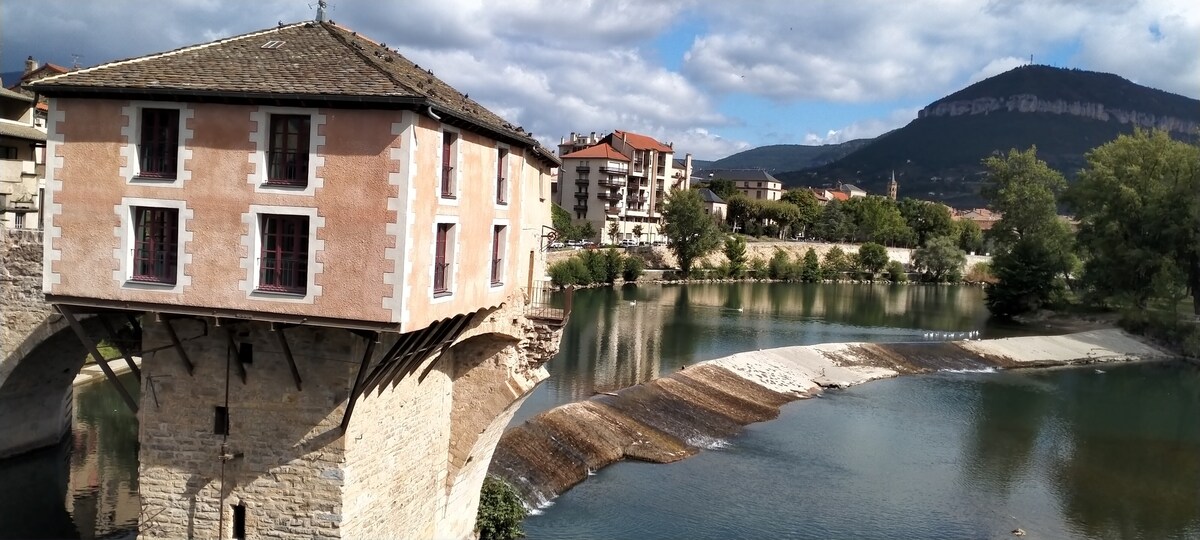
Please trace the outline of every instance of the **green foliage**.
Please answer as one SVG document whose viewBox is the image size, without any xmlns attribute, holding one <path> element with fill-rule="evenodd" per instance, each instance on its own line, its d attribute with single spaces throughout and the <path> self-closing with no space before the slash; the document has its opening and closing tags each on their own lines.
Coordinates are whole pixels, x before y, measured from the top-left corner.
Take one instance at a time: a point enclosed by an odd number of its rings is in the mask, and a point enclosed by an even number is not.
<svg viewBox="0 0 1200 540">
<path fill-rule="evenodd" d="M 503 480 L 489 474 L 485 479 L 481 491 L 476 523 L 476 528 L 480 540 L 515 540 L 526 536 L 521 528 L 521 522 L 526 517 L 527 512 L 516 489 Z"/>
<path fill-rule="evenodd" d="M 954 221 L 951 232 L 951 236 L 958 239 L 959 248 L 969 253 L 982 254 L 984 249 L 984 242 L 983 233 L 978 224 L 973 221 L 966 219 Z"/>
<path fill-rule="evenodd" d="M 890 281 L 898 283 L 907 281 L 907 276 L 903 264 L 895 260 L 890 260 L 885 269 Z"/>
<path fill-rule="evenodd" d="M 912 231 L 901 214 L 897 203 L 888 198 L 879 196 L 854 197 L 843 203 L 842 209 L 847 214 L 852 225 L 851 238 L 857 242 L 872 242 L 888 244 L 908 244 Z"/>
<path fill-rule="evenodd" d="M 715 179 L 708 182 L 706 187 L 719 197 L 726 200 L 738 193 L 735 185 L 732 180 L 724 179 Z"/>
<path fill-rule="evenodd" d="M 551 204 L 552 221 L 552 225 L 556 230 L 565 235 L 567 229 L 571 227 L 571 216 L 567 211 L 556 204 Z"/>
<path fill-rule="evenodd" d="M 889 261 L 888 253 L 885 247 L 879 244 L 870 242 L 860 246 L 858 253 L 858 262 L 863 271 L 870 273 L 872 277 L 883 269 Z"/>
<path fill-rule="evenodd" d="M 804 282 L 810 283 L 821 282 L 822 276 L 818 257 L 814 248 L 809 248 L 803 258 L 800 274 L 800 280 Z"/>
<path fill-rule="evenodd" d="M 753 277 L 760 279 L 764 278 L 768 276 L 768 265 L 767 261 L 759 257 L 755 257 L 750 262 L 750 272 Z"/>
<path fill-rule="evenodd" d="M 720 244 L 720 237 L 718 229 L 710 217 L 704 213 L 704 206 L 697 192 L 692 189 L 674 191 L 668 195 L 662 212 L 664 223 L 661 229 L 670 240 L 670 248 L 675 255 L 684 277 L 688 277 L 694 261 L 703 257 L 717 248 Z"/>
<path fill-rule="evenodd" d="M 991 269 L 991 265 L 986 262 L 977 262 L 968 269 L 967 273 L 963 277 L 964 281 L 971 283 L 994 283 L 997 281 Z"/>
<path fill-rule="evenodd" d="M 847 258 L 845 252 L 839 247 L 835 246 L 826 252 L 821 266 L 824 279 L 831 280 L 841 279 L 844 272 L 850 271 L 851 267 L 850 262 Z"/>
<path fill-rule="evenodd" d="M 1082 279 L 1087 299 L 1097 304 L 1130 302 L 1138 308 L 1144 308 L 1152 298 L 1177 301 L 1192 291 L 1194 313 L 1200 314 L 1200 273 L 1200 170 L 1200 148 L 1170 139 L 1166 133 L 1139 131 L 1095 148 L 1087 157 L 1088 163 L 1065 198 L 1079 220 L 1078 243 L 1085 260 Z"/>
<path fill-rule="evenodd" d="M 989 233 L 997 245 L 992 267 L 997 282 L 987 288 L 987 306 L 994 315 L 1006 318 L 1038 310 L 1062 301 L 1066 293 L 1066 277 L 1075 265 L 1072 232 L 1056 214 L 1056 194 L 1066 186 L 1063 177 L 1036 157 L 1036 148 L 1023 151 L 1011 150 L 1006 157 L 993 156 L 983 161 L 988 173 L 988 181 L 983 190 L 992 208 L 1004 214 Z"/>
<path fill-rule="evenodd" d="M 949 208 L 943 204 L 909 198 L 904 198 L 897 203 L 899 211 L 913 235 L 913 240 L 917 246 L 923 245 L 931 238 L 951 235 L 954 223 Z"/>
<path fill-rule="evenodd" d="M 787 252 L 781 249 L 777 249 L 768 263 L 768 274 L 771 279 L 785 280 L 790 278 L 794 271 L 793 264 Z"/>
<path fill-rule="evenodd" d="M 623 279 L 628 282 L 633 282 L 640 278 L 644 272 L 645 268 L 645 262 L 641 257 L 635 256 L 629 256 L 625 259 L 624 264 Z"/>
<path fill-rule="evenodd" d="M 926 245 L 913 251 L 912 256 L 913 267 L 922 274 L 922 279 L 931 282 L 957 281 L 961 279 L 961 270 L 966 261 L 966 254 L 958 248 L 955 240 L 947 236 L 930 239 Z"/>
<path fill-rule="evenodd" d="M 609 238 L 611 244 L 616 244 L 619 238 L 620 234 L 620 227 L 618 221 L 612 221 L 607 228 L 607 235 Z"/>
<path fill-rule="evenodd" d="M 727 269 L 729 277 L 740 278 L 745 274 L 747 258 L 746 247 L 746 242 L 744 238 L 736 235 L 728 237 L 725 241 L 724 250 L 724 254 L 728 262 Z"/>
<path fill-rule="evenodd" d="M 781 201 L 794 205 L 799 213 L 798 223 L 793 224 L 792 235 L 807 234 L 821 213 L 822 209 L 815 195 L 809 189 L 797 188 L 788 190 L 781 196 Z"/>
<path fill-rule="evenodd" d="M 549 275 L 553 284 L 560 287 L 564 287 L 574 285 L 586 285 L 592 283 L 590 271 L 580 258 L 576 256 L 573 256 L 568 259 L 553 263 L 546 269 Z"/>
<path fill-rule="evenodd" d="M 604 271 L 603 281 L 610 284 L 615 282 L 617 278 L 623 275 L 626 258 L 619 250 L 612 248 L 603 251 Z"/>
<path fill-rule="evenodd" d="M 632 227 L 632 232 L 636 241 L 640 243 L 643 239 L 643 235 L 644 229 L 641 224 L 637 224 Z"/>
<path fill-rule="evenodd" d="M 814 224 L 814 236 L 820 239 L 831 242 L 841 242 L 850 238 L 855 227 L 849 215 L 842 210 L 843 203 L 834 199 L 826 204 Z"/>
<path fill-rule="evenodd" d="M 577 239 L 596 239 L 599 233 L 596 231 L 592 222 L 588 221 L 578 228 L 578 235 Z"/>
</svg>

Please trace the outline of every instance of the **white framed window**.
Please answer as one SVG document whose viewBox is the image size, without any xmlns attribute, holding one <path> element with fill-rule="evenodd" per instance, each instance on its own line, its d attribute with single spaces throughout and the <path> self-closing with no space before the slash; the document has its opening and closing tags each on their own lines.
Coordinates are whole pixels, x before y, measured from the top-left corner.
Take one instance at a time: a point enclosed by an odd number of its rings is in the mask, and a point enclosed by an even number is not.
<svg viewBox="0 0 1200 540">
<path fill-rule="evenodd" d="M 113 277 L 123 289 L 152 290 L 164 292 L 181 293 L 184 287 L 191 284 L 191 279 L 185 272 L 185 268 L 191 261 L 191 255 L 186 252 L 186 245 L 192 238 L 192 233 L 186 230 L 186 224 L 193 214 L 183 200 L 124 198 L 115 210 L 120 217 L 120 223 L 114 232 L 118 239 L 118 246 L 114 254 L 119 262 L 119 267 L 114 273 Z"/>
<path fill-rule="evenodd" d="M 461 155 L 462 136 L 460 132 L 443 126 L 441 133 L 441 138 L 438 152 L 439 158 L 439 184 L 438 193 L 439 203 L 457 205 L 460 193 L 462 168 Z"/>
<path fill-rule="evenodd" d="M 324 241 L 317 236 L 324 225 L 324 218 L 319 216 L 316 208 L 260 205 L 251 205 L 248 212 L 241 217 L 249 233 L 241 239 L 248 256 L 242 261 L 246 273 L 240 287 L 249 299 L 312 304 L 323 288 L 315 283 L 315 277 L 323 271 L 323 264 L 317 261 L 317 254 L 324 250 Z"/>
<path fill-rule="evenodd" d="M 503 287 L 506 276 L 506 268 L 508 261 L 508 238 L 509 224 L 508 220 L 497 220 L 492 223 L 490 256 L 489 260 L 490 288 L 497 288 Z"/>
<path fill-rule="evenodd" d="M 503 207 L 509 205 L 510 195 L 510 150 L 507 145 L 497 144 L 497 167 L 495 185 L 495 202 L 498 207 Z"/>
<path fill-rule="evenodd" d="M 137 101 L 125 106 L 122 112 L 128 119 L 128 124 L 121 129 L 126 142 L 121 148 L 121 154 L 126 160 L 120 171 L 127 183 L 153 185 L 167 187 L 182 187 L 182 183 L 190 178 L 190 172 L 185 168 L 186 162 L 192 155 L 186 144 L 192 137 L 192 131 L 187 128 L 187 120 L 193 116 L 194 111 L 184 103 Z"/>
<path fill-rule="evenodd" d="M 430 269 L 431 275 L 430 295 L 435 303 L 447 300 L 453 296 L 457 282 L 457 271 L 459 223 L 457 216 L 444 216 L 438 215 L 433 226 L 433 241 L 431 246 L 432 264 Z"/>
<path fill-rule="evenodd" d="M 323 186 L 323 178 L 317 174 L 319 168 L 324 166 L 324 158 L 319 152 L 325 144 L 325 138 L 320 132 L 327 119 L 315 109 L 292 107 L 263 107 L 251 113 L 254 129 L 249 136 L 255 146 L 249 160 L 254 164 L 254 170 L 246 180 L 255 187 L 255 192 L 284 193 L 314 196 L 316 189 Z"/>
</svg>

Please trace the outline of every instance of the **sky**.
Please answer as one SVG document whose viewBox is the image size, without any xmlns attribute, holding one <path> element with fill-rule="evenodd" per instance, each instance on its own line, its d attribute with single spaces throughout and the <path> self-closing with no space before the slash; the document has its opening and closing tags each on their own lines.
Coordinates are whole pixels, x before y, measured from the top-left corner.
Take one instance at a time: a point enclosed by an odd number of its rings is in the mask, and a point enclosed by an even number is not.
<svg viewBox="0 0 1200 540">
<path fill-rule="evenodd" d="M 1138 83 L 1194 98 L 1200 97 L 1200 2 L 1191 0 L 513 0 L 330 0 L 328 18 L 395 49 L 510 121 L 523 127 L 551 149 L 572 132 L 606 133 L 619 129 L 650 135 L 700 159 L 718 159 L 749 148 L 773 144 L 825 144 L 878 135 L 909 123 L 925 105 L 972 83 L 1030 62 L 1114 73 Z M 22 70 L 26 56 L 65 66 L 87 66 L 154 53 L 316 17 L 316 0 L 61 0 L 7 1 L 0 3 L 0 74 Z"/>
</svg>

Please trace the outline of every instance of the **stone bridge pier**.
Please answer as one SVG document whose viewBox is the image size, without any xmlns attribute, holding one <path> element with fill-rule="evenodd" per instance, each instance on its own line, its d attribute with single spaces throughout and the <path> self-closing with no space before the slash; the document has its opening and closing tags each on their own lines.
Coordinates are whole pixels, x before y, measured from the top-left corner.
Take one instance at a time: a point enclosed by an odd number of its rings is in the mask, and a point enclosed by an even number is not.
<svg viewBox="0 0 1200 540">
<path fill-rule="evenodd" d="M 523 315 L 524 302 L 518 296 L 501 307 L 439 321 L 428 328 L 397 335 L 324 327 L 274 325 L 270 323 L 189 317 L 143 317 L 142 392 L 140 407 L 140 487 L 143 520 L 139 527 L 141 538 L 267 537 L 272 538 L 472 538 L 480 488 L 500 434 L 530 391 L 547 376 L 543 365 L 557 350 L 561 327 L 536 323 Z"/>
</svg>

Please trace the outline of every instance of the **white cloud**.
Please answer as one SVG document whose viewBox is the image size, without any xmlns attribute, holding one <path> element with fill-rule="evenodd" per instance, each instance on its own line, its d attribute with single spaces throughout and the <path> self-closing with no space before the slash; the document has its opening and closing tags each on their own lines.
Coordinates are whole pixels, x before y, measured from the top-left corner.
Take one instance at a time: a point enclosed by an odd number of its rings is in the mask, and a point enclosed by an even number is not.
<svg viewBox="0 0 1200 540">
<path fill-rule="evenodd" d="M 916 118 L 919 108 L 905 108 L 892 111 L 886 118 L 870 118 L 854 122 L 839 129 L 830 129 L 824 135 L 810 132 L 805 135 L 803 144 L 812 145 L 835 144 L 857 139 L 873 138 L 895 129 L 902 127 Z"/>
</svg>

